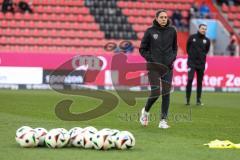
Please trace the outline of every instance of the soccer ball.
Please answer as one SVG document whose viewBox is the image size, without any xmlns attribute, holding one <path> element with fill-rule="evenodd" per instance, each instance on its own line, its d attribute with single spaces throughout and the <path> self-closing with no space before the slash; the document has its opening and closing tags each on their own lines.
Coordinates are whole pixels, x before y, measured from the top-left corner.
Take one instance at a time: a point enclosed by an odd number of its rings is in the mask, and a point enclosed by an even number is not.
<svg viewBox="0 0 240 160">
<path fill-rule="evenodd" d="M 105 150 L 107 150 L 115 147 L 115 143 L 116 135 L 121 131 L 114 129 L 105 128 L 101 130 L 100 129 L 101 134 L 103 134 L 104 139 L 102 140 L 104 140 L 102 149 Z"/>
<path fill-rule="evenodd" d="M 83 132 L 88 131 L 94 134 L 95 133 L 99 131 L 95 128 L 91 126 L 87 126 L 89 127 L 85 127 L 83 130 Z"/>
<path fill-rule="evenodd" d="M 78 133 L 73 137 L 71 139 L 71 145 L 75 147 L 84 147 L 82 146 L 84 138 L 81 132 L 80 132 Z"/>
<path fill-rule="evenodd" d="M 45 138 L 45 142 L 48 147 L 51 148 L 61 148 L 67 145 L 70 138 L 70 136 L 67 131 L 67 130 L 56 128 L 58 129 L 53 129 L 49 131 Z"/>
<path fill-rule="evenodd" d="M 112 146 L 113 144 L 112 148 L 116 147 L 116 143 L 118 135 L 120 132 L 119 130 L 114 129 L 112 130 L 111 131 L 111 138 L 113 143 Z"/>
<path fill-rule="evenodd" d="M 73 142 L 76 138 L 83 130 L 83 129 L 79 127 L 75 127 L 71 129 L 70 129 L 68 133 L 69 133 L 70 137 L 69 143 L 68 146 L 71 146 Z M 77 145 L 76 147 L 78 147 Z"/>
<path fill-rule="evenodd" d="M 131 135 L 133 134 L 127 131 L 121 131 L 121 132 L 117 134 L 116 139 L 116 145 L 117 149 L 129 149 L 135 146 L 135 139 L 133 135 Z"/>
<path fill-rule="evenodd" d="M 114 143 L 113 138 L 112 140 L 112 135 L 113 133 L 111 129 L 104 129 L 100 131 L 103 137 L 103 144 L 102 148 L 103 150 L 107 150 L 113 148 L 115 146 Z"/>
<path fill-rule="evenodd" d="M 99 131 L 104 132 L 110 132 L 108 133 L 112 132 L 112 129 L 108 128 L 104 128 Z"/>
<path fill-rule="evenodd" d="M 100 131 L 96 133 L 94 134 L 96 135 L 94 135 L 92 140 L 94 148 L 98 150 L 103 149 L 104 141 L 106 138 L 104 135 L 106 134 L 102 134 L 104 133 Z"/>
<path fill-rule="evenodd" d="M 93 139 L 94 147 L 96 149 L 107 150 L 115 147 L 116 136 L 120 131 L 118 130 L 106 128 L 103 129 L 96 133 L 96 134 Z"/>
<path fill-rule="evenodd" d="M 57 128 L 58 131 L 59 129 L 62 134 L 62 142 L 64 138 L 65 140 L 66 141 L 62 144 L 63 146 L 60 145 L 60 147 L 63 147 L 69 144 L 70 136 L 68 130 L 67 130 L 63 128 Z M 61 137 L 60 136 L 60 138 L 61 138 Z"/>
<path fill-rule="evenodd" d="M 48 131 L 46 129 L 42 128 L 36 128 L 34 129 L 36 133 L 35 135 L 37 139 L 39 139 L 38 147 L 39 146 L 44 146 L 45 141 L 45 137 Z"/>
<path fill-rule="evenodd" d="M 30 130 L 34 130 L 30 127 L 28 126 L 23 126 L 19 128 L 18 128 L 16 132 L 16 138 L 19 137 L 24 133 Z"/>
<path fill-rule="evenodd" d="M 73 134 L 77 133 L 78 132 L 82 132 L 83 129 L 79 127 L 75 127 L 71 129 L 68 131 L 68 132 L 70 136 Z"/>
<path fill-rule="evenodd" d="M 62 133 L 62 136 L 60 138 L 62 137 L 62 142 L 64 138 L 65 140 L 65 141 L 62 145 L 62 147 L 60 142 L 59 144 L 59 148 L 66 146 L 69 142 L 70 138 L 69 131 L 64 128 L 55 128 L 58 130 Z"/>
<path fill-rule="evenodd" d="M 16 130 L 16 134 L 15 139 L 18 144 L 19 142 L 19 140 L 22 139 L 25 134 L 29 131 L 34 130 L 30 127 L 28 126 L 23 126 L 21 127 Z"/>
<path fill-rule="evenodd" d="M 93 144 L 92 140 L 95 134 L 93 131 L 89 130 L 85 130 L 81 133 L 83 140 L 82 138 L 81 144 L 84 148 L 89 149 L 93 148 Z"/>
<path fill-rule="evenodd" d="M 22 147 L 36 147 L 38 145 L 39 141 L 40 140 L 36 138 L 36 132 L 33 130 L 27 130 L 19 136 L 19 133 L 17 138 L 16 136 L 16 140 L 18 144 Z"/>
<path fill-rule="evenodd" d="M 56 129 L 65 134 L 69 133 L 68 132 L 66 129 L 62 128 L 56 128 Z"/>
</svg>

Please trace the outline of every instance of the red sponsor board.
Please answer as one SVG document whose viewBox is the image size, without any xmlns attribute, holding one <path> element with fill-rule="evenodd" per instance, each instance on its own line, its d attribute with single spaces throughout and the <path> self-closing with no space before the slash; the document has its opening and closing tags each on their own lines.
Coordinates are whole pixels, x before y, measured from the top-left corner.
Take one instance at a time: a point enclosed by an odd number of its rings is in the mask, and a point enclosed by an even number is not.
<svg viewBox="0 0 240 160">
<path fill-rule="evenodd" d="M 85 56 L 85 65 L 88 64 L 87 66 L 91 68 L 91 67 L 98 71 L 97 74 L 90 74 L 86 76 L 86 81 L 89 84 L 104 86 L 108 85 L 112 85 L 112 81 L 119 85 L 142 86 L 147 85 L 148 82 L 146 74 L 145 63 L 144 59 L 140 56 L 136 55 L 118 56 L 120 55 L 99 55 L 95 57 L 102 62 L 96 62 L 95 60 Z M 207 59 L 205 74 L 203 82 L 204 87 L 215 87 L 223 88 L 227 87 L 234 88 L 240 88 L 240 58 L 233 57 L 219 56 L 209 57 Z M 76 58 L 77 54 L 34 54 L 28 53 L 24 54 L 4 53 L 0 53 L 0 66 L 6 66 L 29 67 L 41 67 L 45 70 L 54 70 L 66 62 L 69 61 L 73 68 L 74 64 L 81 65 Z M 174 64 L 174 75 L 173 82 L 174 86 L 181 87 L 186 86 L 187 80 L 187 57 L 178 57 Z M 79 67 L 82 69 L 86 69 L 86 67 Z M 194 79 L 193 86 L 196 82 Z"/>
</svg>

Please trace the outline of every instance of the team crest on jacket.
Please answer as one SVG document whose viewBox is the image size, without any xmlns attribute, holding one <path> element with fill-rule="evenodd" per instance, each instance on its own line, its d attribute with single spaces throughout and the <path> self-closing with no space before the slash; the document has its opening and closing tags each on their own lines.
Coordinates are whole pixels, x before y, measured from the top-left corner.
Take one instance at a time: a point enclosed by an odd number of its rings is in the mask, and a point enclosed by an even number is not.
<svg viewBox="0 0 240 160">
<path fill-rule="evenodd" d="M 153 34 L 153 38 L 156 40 L 158 38 L 158 34 Z"/>
<path fill-rule="evenodd" d="M 206 39 L 204 39 L 203 42 L 205 45 L 207 43 Z"/>
<path fill-rule="evenodd" d="M 196 42 L 196 40 L 197 39 L 193 38 L 193 42 Z"/>
</svg>

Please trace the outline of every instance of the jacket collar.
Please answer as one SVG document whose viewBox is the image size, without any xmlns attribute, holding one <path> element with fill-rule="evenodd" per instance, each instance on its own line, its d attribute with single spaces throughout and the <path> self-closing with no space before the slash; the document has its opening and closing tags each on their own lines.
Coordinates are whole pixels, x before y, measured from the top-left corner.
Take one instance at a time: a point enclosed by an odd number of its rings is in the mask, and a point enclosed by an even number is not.
<svg viewBox="0 0 240 160">
<path fill-rule="evenodd" d="M 163 27 L 159 25 L 159 24 L 156 20 L 155 18 L 153 21 L 153 27 L 154 27 L 161 30 L 169 28 L 170 24 L 170 20 L 168 19 L 166 26 Z"/>
<path fill-rule="evenodd" d="M 205 38 L 205 35 L 203 35 L 198 31 L 197 33 L 198 37 L 203 38 Z"/>
</svg>

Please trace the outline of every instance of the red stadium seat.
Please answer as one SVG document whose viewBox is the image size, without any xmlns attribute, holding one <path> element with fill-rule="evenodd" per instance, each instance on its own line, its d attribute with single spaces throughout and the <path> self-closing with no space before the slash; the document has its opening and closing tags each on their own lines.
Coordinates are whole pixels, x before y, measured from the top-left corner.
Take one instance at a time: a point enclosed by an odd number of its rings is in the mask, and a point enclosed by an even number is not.
<svg viewBox="0 0 240 160">
<path fill-rule="evenodd" d="M 26 13 L 25 13 L 21 16 L 23 20 L 31 20 L 32 18 L 32 14 Z"/>
<path fill-rule="evenodd" d="M 16 20 L 21 20 L 22 18 L 22 14 L 18 13 L 15 13 L 13 18 Z"/>
<path fill-rule="evenodd" d="M 3 13 L 0 12 L 0 20 L 4 19 L 4 17 Z"/>
<path fill-rule="evenodd" d="M 80 14 L 81 13 L 86 15 L 90 13 L 88 8 L 84 7 L 80 8 Z M 76 8 L 75 6 L 76 13 L 78 13 L 77 10 L 78 12 L 79 8 Z M 74 10 L 73 11 L 74 13 Z"/>
<path fill-rule="evenodd" d="M 17 26 L 21 28 L 25 28 L 26 26 L 26 21 L 19 21 L 18 25 Z"/>
<path fill-rule="evenodd" d="M 185 11 L 180 12 L 182 13 L 183 18 L 187 18 L 188 17 L 188 13 L 189 12 Z"/>
<path fill-rule="evenodd" d="M 72 28 L 75 29 L 81 29 L 80 26 L 81 25 L 77 22 L 73 22 L 75 23 L 72 23 Z"/>
<path fill-rule="evenodd" d="M 234 20 L 235 18 L 235 14 L 231 13 L 228 13 L 228 19 L 230 20 Z"/>
<path fill-rule="evenodd" d="M 76 16 L 72 14 L 70 16 L 69 14 L 66 18 L 69 20 L 67 21 L 76 21 L 77 20 L 77 16 Z"/>
<path fill-rule="evenodd" d="M 9 12 L 8 11 L 5 15 L 5 19 L 12 20 L 13 18 L 13 14 Z"/>
<path fill-rule="evenodd" d="M 83 21 L 88 22 L 94 22 L 94 20 L 93 16 L 87 15 L 88 16 L 83 16 Z"/>
<path fill-rule="evenodd" d="M 238 28 L 240 28 L 240 21 L 239 20 L 235 20 L 233 23 L 234 26 Z"/>
<path fill-rule="evenodd" d="M 236 6 L 230 6 L 230 11 L 233 12 L 238 12 L 238 7 Z"/>
<path fill-rule="evenodd" d="M 20 35 L 21 36 L 33 36 L 33 33 L 31 32 L 29 31 L 31 30 L 27 29 L 21 30 L 23 29 L 19 30 L 21 29 L 16 29 L 15 32 L 16 33 Z"/>
<path fill-rule="evenodd" d="M 0 39 L 0 44 L 2 44 L 6 45 L 6 40 L 7 42 L 6 37 L 2 36 L 1 36 Z"/>
<path fill-rule="evenodd" d="M 57 13 L 63 13 L 64 12 L 64 8 L 63 8 L 59 6 L 58 6 L 54 8 L 54 12 Z"/>
<path fill-rule="evenodd" d="M 40 15 L 36 13 L 34 14 L 33 15 L 32 19 L 37 21 L 40 20 L 41 20 L 40 17 Z"/>
<path fill-rule="evenodd" d="M 32 36 L 35 37 L 39 36 L 40 34 L 39 30 L 38 29 L 34 29 L 32 33 Z"/>
<path fill-rule="evenodd" d="M 239 21 L 240 19 L 240 13 L 237 13 L 236 16 Z"/>
<path fill-rule="evenodd" d="M 138 32 L 137 37 L 138 35 L 138 39 L 142 39 L 144 35 L 144 32 Z"/>
<path fill-rule="evenodd" d="M 35 8 L 35 12 L 41 13 L 45 13 L 44 7 L 43 6 L 39 6 L 36 8 L 35 6 L 34 10 Z"/>
<path fill-rule="evenodd" d="M 35 28 L 35 23 L 37 22 L 33 21 L 28 21 L 28 27 L 31 28 Z"/>
</svg>

